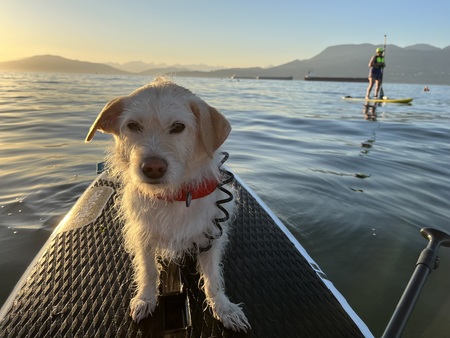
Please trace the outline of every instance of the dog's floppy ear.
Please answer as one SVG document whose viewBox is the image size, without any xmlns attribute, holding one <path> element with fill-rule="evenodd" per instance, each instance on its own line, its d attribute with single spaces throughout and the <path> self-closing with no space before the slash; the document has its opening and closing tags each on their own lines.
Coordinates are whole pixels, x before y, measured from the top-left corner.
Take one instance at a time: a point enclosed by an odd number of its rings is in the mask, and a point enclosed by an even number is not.
<svg viewBox="0 0 450 338">
<path fill-rule="evenodd" d="M 99 130 L 106 133 L 118 134 L 119 130 L 118 121 L 118 117 L 122 114 L 123 110 L 123 97 L 119 97 L 108 102 L 99 114 L 95 121 L 91 127 L 87 136 L 85 142 L 91 141 L 96 131 Z"/>
<path fill-rule="evenodd" d="M 221 146 L 228 136 L 231 130 L 231 126 L 227 119 L 219 111 L 203 102 L 191 102 L 190 105 L 191 109 L 196 117 L 198 128 L 198 136 L 199 136 L 201 145 L 203 145 L 209 157 L 213 158 L 213 153 Z"/>
</svg>

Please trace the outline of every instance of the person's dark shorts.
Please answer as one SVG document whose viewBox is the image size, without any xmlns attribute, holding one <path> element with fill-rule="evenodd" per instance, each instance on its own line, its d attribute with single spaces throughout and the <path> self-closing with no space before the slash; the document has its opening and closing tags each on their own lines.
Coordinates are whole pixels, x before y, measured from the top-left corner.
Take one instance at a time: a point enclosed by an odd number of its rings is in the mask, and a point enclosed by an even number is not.
<svg viewBox="0 0 450 338">
<path fill-rule="evenodd" d="M 382 73 L 381 69 L 377 68 L 371 68 L 370 72 L 368 77 L 373 79 L 374 80 L 382 80 Z"/>
</svg>

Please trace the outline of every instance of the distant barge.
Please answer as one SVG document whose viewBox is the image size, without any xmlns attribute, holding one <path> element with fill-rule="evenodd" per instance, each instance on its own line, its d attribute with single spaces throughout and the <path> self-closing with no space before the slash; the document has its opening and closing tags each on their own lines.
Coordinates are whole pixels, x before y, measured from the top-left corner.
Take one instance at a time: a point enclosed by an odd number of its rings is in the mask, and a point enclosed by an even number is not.
<svg viewBox="0 0 450 338">
<path fill-rule="evenodd" d="M 336 82 L 368 82 L 368 78 L 350 77 L 322 77 L 310 76 L 306 75 L 304 78 L 305 81 L 317 81 Z"/>
<path fill-rule="evenodd" d="M 293 80 L 293 76 L 284 77 L 280 77 L 262 76 L 250 77 L 238 76 L 235 75 L 231 76 L 231 79 L 250 79 L 269 80 Z"/>
</svg>

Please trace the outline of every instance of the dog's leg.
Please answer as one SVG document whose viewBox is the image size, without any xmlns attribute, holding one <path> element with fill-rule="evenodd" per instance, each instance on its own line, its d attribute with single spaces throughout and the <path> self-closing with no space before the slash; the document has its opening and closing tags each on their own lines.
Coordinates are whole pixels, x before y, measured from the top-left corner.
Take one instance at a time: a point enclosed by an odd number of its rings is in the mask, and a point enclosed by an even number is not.
<svg viewBox="0 0 450 338">
<path fill-rule="evenodd" d="M 251 327 L 242 309 L 241 305 L 232 303 L 225 294 L 225 289 L 221 265 L 222 251 L 222 246 L 224 245 L 220 239 L 215 241 L 211 249 L 198 255 L 198 270 L 200 271 L 207 303 L 211 307 L 214 317 L 221 321 L 226 328 L 236 331 L 242 331 L 247 332 Z"/>
<path fill-rule="evenodd" d="M 155 251 L 153 250 L 145 250 L 141 248 L 136 248 L 137 250 L 133 259 L 133 263 L 135 271 L 135 281 L 137 285 L 137 292 L 135 297 L 130 301 L 130 314 L 133 320 L 138 323 L 143 319 L 153 313 L 157 303 L 159 276 L 159 269 Z"/>
</svg>

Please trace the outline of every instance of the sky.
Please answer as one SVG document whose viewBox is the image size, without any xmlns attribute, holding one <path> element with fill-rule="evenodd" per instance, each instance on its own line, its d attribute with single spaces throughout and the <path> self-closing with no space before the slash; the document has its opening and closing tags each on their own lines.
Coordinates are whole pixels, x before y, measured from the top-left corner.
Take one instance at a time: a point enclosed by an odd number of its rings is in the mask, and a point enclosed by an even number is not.
<svg viewBox="0 0 450 338">
<path fill-rule="evenodd" d="M 450 19 L 450 1 L 415 1 L 307 0 L 228 0 L 224 1 L 206 0 L 8 0 L 0 0 L 0 62 L 20 59 L 36 55 L 50 54 L 80 61 L 125 63 L 131 61 L 171 65 L 202 64 L 218 67 L 265 67 L 279 65 L 295 60 L 310 59 L 331 45 L 370 43 L 382 46 L 385 34 L 388 43 L 403 47 L 423 42 L 443 49 L 450 45 Z"/>
</svg>

